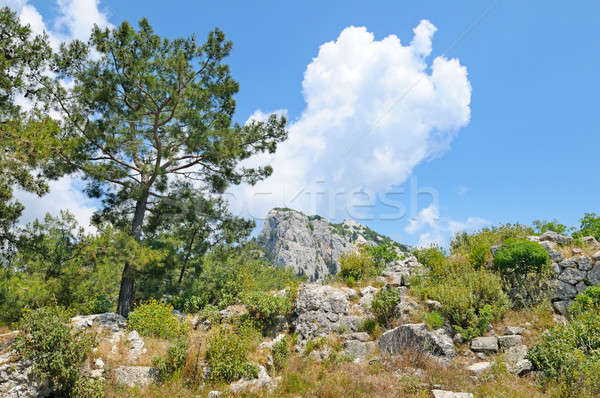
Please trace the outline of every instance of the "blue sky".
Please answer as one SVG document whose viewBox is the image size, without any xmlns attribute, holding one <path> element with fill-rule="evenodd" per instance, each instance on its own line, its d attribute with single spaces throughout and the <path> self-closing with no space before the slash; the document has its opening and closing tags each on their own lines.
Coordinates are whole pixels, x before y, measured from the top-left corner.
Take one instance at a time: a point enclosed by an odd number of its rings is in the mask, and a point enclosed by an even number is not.
<svg viewBox="0 0 600 398">
<path fill-rule="evenodd" d="M 313 184 L 323 170 L 326 187 L 362 185 L 376 193 L 408 186 L 415 177 L 420 187 L 432 187 L 439 195 L 434 207 L 426 194 L 411 208 L 406 194 L 393 197 L 412 210 L 413 220 L 406 217 L 382 221 L 378 216 L 391 210 L 380 203 L 367 210 L 370 219 L 360 221 L 409 245 L 444 240 L 460 228 L 475 228 L 488 223 L 517 222 L 556 218 L 567 225 L 576 225 L 585 211 L 599 212 L 600 177 L 597 152 L 600 145 L 598 101 L 600 52 L 597 17 L 600 7 L 597 2 L 456 1 L 452 2 L 363 1 L 295 2 L 265 1 L 250 2 L 150 1 L 71 0 L 41 1 L 12 0 L 5 2 L 19 10 L 36 10 L 47 28 L 63 40 L 79 36 L 91 22 L 117 24 L 124 20 L 135 22 L 145 15 L 158 33 L 172 38 L 194 33 L 202 39 L 211 28 L 220 27 L 235 45 L 228 62 L 242 89 L 237 96 L 237 120 L 242 124 L 259 109 L 264 113 L 285 109 L 295 136 L 310 135 L 316 119 L 307 120 L 307 85 L 315 107 L 320 104 L 324 93 L 347 89 L 305 76 L 309 64 L 337 71 L 319 51 L 324 42 L 338 43 L 337 55 L 345 48 L 339 40 L 341 32 L 348 32 L 347 40 L 362 40 L 369 31 L 374 37 L 364 48 L 372 48 L 391 35 L 397 36 L 402 46 L 408 46 L 416 34 L 412 31 L 424 19 L 437 29 L 421 36 L 431 40 L 431 53 L 423 56 L 426 77 L 432 75 L 433 60 L 440 56 L 457 60 L 467 70 L 463 77 L 458 69 L 443 78 L 445 83 L 461 88 L 464 77 L 470 86 L 467 103 L 447 113 L 441 104 L 454 100 L 454 94 L 433 93 L 432 104 L 413 110 L 426 113 L 418 124 L 436 117 L 445 122 L 431 122 L 433 136 L 440 132 L 452 137 L 427 148 L 430 154 L 384 172 L 359 173 L 361 180 L 355 180 L 350 169 L 352 159 L 368 159 L 373 146 L 389 140 L 393 161 L 399 161 L 421 148 L 410 141 L 411 131 L 400 119 L 419 102 L 420 88 L 410 89 L 410 83 L 378 81 L 371 92 L 361 85 L 359 108 L 351 110 L 363 120 L 369 118 L 370 107 L 387 94 L 396 105 L 388 111 L 394 120 L 387 128 L 345 129 L 345 137 L 338 131 L 356 122 L 352 117 L 340 125 L 318 128 L 329 160 L 297 157 L 289 165 L 279 158 L 276 163 L 292 169 L 283 179 L 298 175 Z M 406 66 L 383 50 L 375 53 L 376 67 L 388 71 Z M 89 214 L 90 203 L 84 201 L 66 181 L 56 189 L 78 198 L 66 206 L 79 207 L 83 218 Z M 25 202 L 31 215 L 43 211 L 48 200 Z M 347 168 L 340 181 L 334 182 L 338 163 Z M 254 214 L 260 216 L 271 203 L 257 205 Z M 314 161 L 322 170 L 313 170 L 307 165 Z M 353 26 L 366 28 L 364 32 L 346 29 Z M 372 69 L 357 69 L 357 73 L 373 73 Z M 356 58 L 348 58 L 350 70 Z M 235 191 L 238 196 L 249 192 Z"/>
</svg>

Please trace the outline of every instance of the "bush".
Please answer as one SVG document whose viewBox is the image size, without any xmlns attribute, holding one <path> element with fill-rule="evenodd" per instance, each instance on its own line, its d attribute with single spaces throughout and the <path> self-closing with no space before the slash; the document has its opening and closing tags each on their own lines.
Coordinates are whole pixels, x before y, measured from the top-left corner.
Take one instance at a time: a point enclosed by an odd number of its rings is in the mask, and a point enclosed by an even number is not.
<svg viewBox="0 0 600 398">
<path fill-rule="evenodd" d="M 587 311 L 593 311 L 600 312 L 600 285 L 589 287 L 582 292 L 575 298 L 573 303 L 570 308 L 571 314 L 579 314 L 583 313 Z"/>
<path fill-rule="evenodd" d="M 166 339 L 172 339 L 184 335 L 188 332 L 188 326 L 186 322 L 181 320 L 174 314 L 172 305 L 160 302 L 154 299 L 151 299 L 136 306 L 134 310 L 128 314 L 128 329 L 138 331 L 141 335 Z"/>
<path fill-rule="evenodd" d="M 442 306 L 440 313 L 467 339 L 480 336 L 490 322 L 501 317 L 510 307 L 510 302 L 506 294 L 503 290 L 503 284 L 500 277 L 485 269 L 476 269 L 464 258 L 455 256 L 450 257 L 430 268 L 430 272 L 414 281 L 413 290 L 424 299 L 432 299 L 440 302 Z"/>
<path fill-rule="evenodd" d="M 273 345 L 272 352 L 271 352 L 273 359 L 273 364 L 274 368 L 278 371 L 282 369 L 287 361 L 291 353 L 289 345 L 289 338 L 286 336 L 280 341 Z"/>
<path fill-rule="evenodd" d="M 512 224 L 509 223 L 501 225 L 483 228 L 473 233 L 462 232 L 455 235 L 450 244 L 450 253 L 466 255 L 473 252 L 475 248 L 482 246 L 486 246 L 490 247 L 496 245 L 502 244 L 507 239 L 515 238 L 524 239 L 533 234 L 534 230 L 528 226 L 520 224 Z"/>
<path fill-rule="evenodd" d="M 378 272 L 382 271 L 386 266 L 392 263 L 398 259 L 398 255 L 394 246 L 389 242 L 388 242 L 375 246 L 365 246 L 364 249 L 371 258 L 375 267 Z"/>
<path fill-rule="evenodd" d="M 563 387 L 564 396 L 580 396 L 597 394 L 600 390 L 600 351 L 600 314 L 596 311 L 587 311 L 577 315 L 568 324 L 555 326 L 548 333 L 543 335 L 541 342 L 533 347 L 528 354 L 528 358 L 532 363 L 535 369 L 542 371 L 546 379 L 558 381 Z"/>
<path fill-rule="evenodd" d="M 154 357 L 152 361 L 153 365 L 157 370 L 157 379 L 162 382 L 170 378 L 184 366 L 187 358 L 187 349 L 188 345 L 187 338 L 184 336 L 181 337 L 172 345 L 168 349 L 166 358 Z"/>
<path fill-rule="evenodd" d="M 486 244 L 482 244 L 475 247 L 471 251 L 468 256 L 469 261 L 474 268 L 477 269 L 485 268 L 491 260 L 491 255 L 490 246 Z"/>
<path fill-rule="evenodd" d="M 355 282 L 364 278 L 376 275 L 376 270 L 374 261 L 363 249 L 356 253 L 350 253 L 342 255 L 339 259 L 340 269 L 340 274 L 343 279 L 347 280 L 351 277 Z"/>
<path fill-rule="evenodd" d="M 538 243 L 522 239 L 512 238 L 506 240 L 496 253 L 493 263 L 495 268 L 503 274 L 510 277 L 517 277 L 526 275 L 530 273 L 539 273 L 548 268 L 549 262 L 548 252 Z"/>
<path fill-rule="evenodd" d="M 17 337 L 14 344 L 14 349 L 24 359 L 33 361 L 33 372 L 43 383 L 47 383 L 50 388 L 55 391 L 57 396 L 68 397 L 103 397 L 102 384 L 82 374 L 82 365 L 92 350 L 95 344 L 95 336 L 81 331 L 72 331 L 69 324 L 71 314 L 64 307 L 52 306 L 26 312 L 18 325 L 21 332 Z"/>
<path fill-rule="evenodd" d="M 379 326 L 376 319 L 368 318 L 370 319 L 365 319 L 359 326 L 359 331 L 367 332 L 368 333 L 372 336 L 374 336 L 377 332 Z"/>
<path fill-rule="evenodd" d="M 571 235 L 575 238 L 580 238 L 586 236 L 593 236 L 600 241 L 600 216 L 594 213 L 585 213 L 583 218 L 580 219 L 580 229 Z"/>
<path fill-rule="evenodd" d="M 274 327 L 277 323 L 278 316 L 285 315 L 290 311 L 291 307 L 289 299 L 285 296 L 280 296 L 269 294 L 262 292 L 255 292 L 246 295 L 243 300 L 243 301 L 247 308 L 249 317 L 256 321 L 258 327 L 264 330 Z"/>
<path fill-rule="evenodd" d="M 247 358 L 251 345 L 248 334 L 249 330 L 244 326 L 237 328 L 232 328 L 221 326 L 209 339 L 207 345 L 206 358 L 210 373 L 209 378 L 213 381 L 230 383 L 241 378 L 255 378 L 258 374 L 258 368 L 247 361 Z"/>
<path fill-rule="evenodd" d="M 429 330 L 437 329 L 443 326 L 444 322 L 444 321 L 441 315 L 436 311 L 432 311 L 434 312 L 429 312 L 425 313 L 424 317 L 424 321 L 426 325 Z"/>
<path fill-rule="evenodd" d="M 389 326 L 392 319 L 396 316 L 395 307 L 400 303 L 400 294 L 398 289 L 380 289 L 373 299 L 371 305 L 371 310 L 376 317 L 379 323 L 383 325 Z"/>
</svg>

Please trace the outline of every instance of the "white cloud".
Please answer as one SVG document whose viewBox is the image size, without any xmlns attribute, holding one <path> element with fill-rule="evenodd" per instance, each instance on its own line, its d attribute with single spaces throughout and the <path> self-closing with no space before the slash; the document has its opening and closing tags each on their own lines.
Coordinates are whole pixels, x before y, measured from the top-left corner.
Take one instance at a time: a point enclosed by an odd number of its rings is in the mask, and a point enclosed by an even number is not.
<svg viewBox="0 0 600 398">
<path fill-rule="evenodd" d="M 235 187 L 230 191 L 236 198 L 236 208 L 246 215 L 262 218 L 271 207 L 286 206 L 331 217 L 332 208 L 338 210 L 352 201 L 338 192 L 354 192 L 363 188 L 377 192 L 385 191 L 390 185 L 403 183 L 411 174 L 416 165 L 446 151 L 458 130 L 469 122 L 471 89 L 466 68 L 456 59 L 437 57 L 429 64 L 427 58 L 432 50 L 432 38 L 437 28 L 424 19 L 414 30 L 414 37 L 409 45 L 403 45 L 397 36 L 390 35 L 378 41 L 365 27 L 349 27 L 344 29 L 336 40 L 321 45 L 318 54 L 307 67 L 304 75 L 303 90 L 306 106 L 300 117 L 289 124 L 289 139 L 281 144 L 275 154 L 257 156 L 247 162 L 251 165 L 270 164 L 274 167 L 274 175 L 253 187 Z M 256 111 L 262 116 L 266 112 Z"/>
<path fill-rule="evenodd" d="M 433 204 L 422 209 L 417 216 L 411 219 L 405 229 L 406 233 L 413 234 L 422 230 L 417 245 L 419 247 L 427 247 L 433 245 L 443 245 L 450 238 L 459 232 L 470 231 L 489 224 L 489 221 L 478 217 L 468 217 L 466 221 L 459 221 L 448 218 L 444 218 L 440 217 L 438 208 Z"/>
<path fill-rule="evenodd" d="M 94 24 L 104 27 L 112 26 L 108 21 L 107 15 L 99 10 L 99 0 L 57 0 L 58 15 L 52 24 L 48 25 L 36 8 L 25 0 L 0 0 L 0 6 L 8 6 L 18 13 L 21 23 L 29 24 L 34 34 L 47 33 L 52 47 L 56 49 L 61 42 L 68 42 L 75 39 L 86 41 L 89 37 Z M 17 190 L 14 197 L 25 205 L 25 210 L 20 222 L 26 223 L 38 218 L 42 219 L 47 212 L 56 216 L 63 208 L 71 211 L 82 225 L 88 226 L 90 218 L 95 209 L 95 203 L 85 197 L 81 190 L 82 183 L 71 175 L 50 183 L 50 193 L 40 198 L 32 194 Z M 17 99 L 24 106 L 29 105 L 21 98 Z"/>
</svg>

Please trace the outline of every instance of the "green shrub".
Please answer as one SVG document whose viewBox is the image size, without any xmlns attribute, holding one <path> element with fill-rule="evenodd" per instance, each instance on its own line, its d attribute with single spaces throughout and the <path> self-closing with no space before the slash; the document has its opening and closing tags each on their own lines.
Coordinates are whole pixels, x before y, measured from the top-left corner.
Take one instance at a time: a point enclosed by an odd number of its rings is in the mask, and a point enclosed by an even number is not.
<svg viewBox="0 0 600 398">
<path fill-rule="evenodd" d="M 440 247 L 432 246 L 434 247 L 429 247 L 415 250 L 413 253 L 416 257 L 418 261 L 426 267 L 431 268 L 440 268 L 443 263 L 444 263 L 446 255 L 444 250 Z"/>
<path fill-rule="evenodd" d="M 128 314 L 128 329 L 138 331 L 141 335 L 161 338 L 166 339 L 172 339 L 186 334 L 189 329 L 187 323 L 181 320 L 174 314 L 172 305 L 160 302 L 154 299 L 151 299 L 136 306 L 134 310 Z"/>
<path fill-rule="evenodd" d="M 396 314 L 395 307 L 400 303 L 400 294 L 398 289 L 391 288 L 393 289 L 380 289 L 373 299 L 371 305 L 371 310 L 376 317 L 379 323 L 383 325 L 389 326 Z"/>
<path fill-rule="evenodd" d="M 600 285 L 595 286 L 591 286 L 586 289 L 582 292 L 574 299 L 573 303 L 570 308 L 571 314 L 580 314 L 587 311 L 593 311 L 600 312 Z"/>
<path fill-rule="evenodd" d="M 71 313 L 62 307 L 58 306 L 52 306 L 25 312 L 23 317 L 18 325 L 21 332 L 17 337 L 14 344 L 14 349 L 24 359 L 33 361 L 33 372 L 42 382 L 47 383 L 50 388 L 55 391 L 57 396 L 68 397 L 100 397 L 104 396 L 101 383 L 82 374 L 82 365 L 92 350 L 95 344 L 95 336 L 81 331 L 72 331 L 69 324 Z"/>
<path fill-rule="evenodd" d="M 452 326 L 468 339 L 480 336 L 490 322 L 501 317 L 510 307 L 510 301 L 503 289 L 502 279 L 492 272 L 484 269 L 475 269 L 466 259 L 459 256 L 454 256 L 446 259 L 442 262 L 430 268 L 430 272 L 423 276 L 415 279 L 412 290 L 424 299 L 432 299 L 440 302 L 442 306 L 439 312 L 445 318 L 449 320 Z"/>
<path fill-rule="evenodd" d="M 426 325 L 429 330 L 437 329 L 443 326 L 444 322 L 444 321 L 441 315 L 436 311 L 432 311 L 434 312 L 429 312 L 425 313 L 424 317 L 424 321 Z"/>
<path fill-rule="evenodd" d="M 373 336 L 376 334 L 379 324 L 378 326 L 377 320 L 372 318 L 368 318 L 363 321 L 362 322 L 359 326 L 359 331 L 366 332 Z"/>
<path fill-rule="evenodd" d="M 549 262 L 548 252 L 538 243 L 522 239 L 512 238 L 506 240 L 498 250 L 493 261 L 494 267 L 504 275 L 511 277 L 517 277 L 533 273 L 539 273 L 548 268 Z"/>
<path fill-rule="evenodd" d="M 187 338 L 184 336 L 177 339 L 177 341 L 168 348 L 167 354 L 166 358 L 153 357 L 153 366 L 157 369 L 157 377 L 160 382 L 164 381 L 170 378 L 183 367 L 187 358 L 187 349 L 188 345 Z"/>
<path fill-rule="evenodd" d="M 278 371 L 282 369 L 287 361 L 291 353 L 289 348 L 290 342 L 287 336 L 280 341 L 273 345 L 272 352 L 271 352 L 273 360 L 273 364 L 274 368 Z"/>
<path fill-rule="evenodd" d="M 356 282 L 364 278 L 376 275 L 376 269 L 373 260 L 364 250 L 361 250 L 357 253 L 352 253 L 344 254 L 339 258 L 340 270 L 340 274 L 343 279 L 347 280 L 352 277 Z"/>
<path fill-rule="evenodd" d="M 386 266 L 392 263 L 398 259 L 398 255 L 395 248 L 390 241 L 376 246 L 365 246 L 364 249 L 369 257 L 370 256 L 373 262 L 374 266 L 378 272 L 382 271 Z"/>
<path fill-rule="evenodd" d="M 536 370 L 542 371 L 546 379 L 556 381 L 564 386 L 563 392 L 565 396 L 572 396 L 576 397 L 596 394 L 600 392 L 600 347 L 600 314 L 596 311 L 587 311 L 577 315 L 566 324 L 556 326 L 542 336 L 541 342 L 531 348 L 527 356 Z"/>
<path fill-rule="evenodd" d="M 594 213 L 585 213 L 583 218 L 580 219 L 580 229 L 571 235 L 575 238 L 580 238 L 586 236 L 593 236 L 600 241 L 600 216 Z"/>
<path fill-rule="evenodd" d="M 520 224 L 512 224 L 508 223 L 502 225 L 487 227 L 472 233 L 462 232 L 456 234 L 450 243 L 450 250 L 451 254 L 456 254 L 467 255 L 473 252 L 474 249 L 481 246 L 487 246 L 489 247 L 502 244 L 505 240 L 515 238 L 524 239 L 533 234 L 534 230 L 528 226 Z"/>
<path fill-rule="evenodd" d="M 356 284 L 356 282 L 354 278 L 355 277 L 349 276 L 346 281 L 349 288 L 354 288 Z"/>
<path fill-rule="evenodd" d="M 482 245 L 475 246 L 469 254 L 468 257 L 470 263 L 476 269 L 485 268 L 490 261 L 492 256 L 491 255 L 490 246 L 486 244 L 480 244 Z"/>
<path fill-rule="evenodd" d="M 322 348 L 326 345 L 326 341 L 325 337 L 321 337 L 323 336 L 317 338 L 308 340 L 306 343 L 304 354 L 306 355 L 310 354 L 313 350 L 317 350 Z"/>
<path fill-rule="evenodd" d="M 209 377 L 212 381 L 229 383 L 242 378 L 255 378 L 258 374 L 258 368 L 247 361 L 247 356 L 251 347 L 247 332 L 249 331 L 245 327 L 233 328 L 222 326 L 208 339 L 206 355 L 207 364 L 210 369 L 210 373 Z"/>
<path fill-rule="evenodd" d="M 285 315 L 291 310 L 291 305 L 287 296 L 279 296 L 262 292 L 255 292 L 246 295 L 243 299 L 243 301 L 247 308 L 249 317 L 256 321 L 258 327 L 264 330 L 274 327 L 277 323 L 277 317 L 281 315 Z"/>
</svg>

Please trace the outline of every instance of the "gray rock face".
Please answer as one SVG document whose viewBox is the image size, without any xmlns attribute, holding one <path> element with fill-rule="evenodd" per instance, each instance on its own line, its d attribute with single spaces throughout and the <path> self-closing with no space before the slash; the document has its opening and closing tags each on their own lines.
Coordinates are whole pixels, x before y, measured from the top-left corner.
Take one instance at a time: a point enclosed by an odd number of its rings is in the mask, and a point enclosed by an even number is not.
<svg viewBox="0 0 600 398">
<path fill-rule="evenodd" d="M 349 219 L 340 224 L 331 224 L 325 219 L 318 216 L 307 216 L 297 211 L 286 209 L 272 209 L 267 215 L 262 229 L 257 238 L 257 243 L 266 250 L 267 258 L 279 265 L 291 267 L 300 274 L 305 275 L 311 280 L 321 279 L 328 275 L 337 273 L 339 269 L 338 259 L 341 255 L 355 250 L 356 242 L 373 245 L 384 240 L 383 236 L 375 233 L 366 227 Z"/>
<path fill-rule="evenodd" d="M 354 315 L 350 314 L 350 299 L 358 295 L 353 289 L 347 288 L 337 288 L 332 286 L 315 284 L 306 284 L 301 287 L 295 306 L 296 318 L 290 321 L 300 339 L 303 340 L 309 339 L 319 336 L 325 336 L 334 331 L 338 332 L 342 330 L 347 331 L 357 331 L 359 324 L 365 318 L 358 315 Z"/>
<path fill-rule="evenodd" d="M 263 389 L 265 389 L 268 391 L 272 391 L 277 385 L 280 381 L 282 377 L 271 378 L 268 374 L 263 366 L 259 366 L 258 378 L 254 379 L 248 380 L 243 379 L 236 382 L 230 384 L 229 388 L 231 392 L 235 394 L 245 392 L 258 392 Z"/>
<path fill-rule="evenodd" d="M 10 362 L 9 354 L 0 356 L 0 396 L 7 398 L 29 398 L 46 397 L 50 395 L 51 391 L 45 386 L 39 383 L 32 373 L 33 365 L 30 361 L 26 361 L 18 360 L 14 362 Z"/>
<path fill-rule="evenodd" d="M 491 362 L 478 362 L 467 367 L 467 371 L 468 370 L 474 375 L 480 375 L 493 367 Z"/>
<path fill-rule="evenodd" d="M 470 347 L 472 351 L 490 353 L 498 351 L 498 338 L 493 336 L 489 337 L 478 337 L 472 340 Z"/>
<path fill-rule="evenodd" d="M 113 370 L 114 379 L 117 383 L 126 385 L 130 387 L 139 386 L 143 386 L 151 384 L 155 379 L 157 373 L 155 368 L 144 366 L 119 366 Z"/>
<path fill-rule="evenodd" d="M 464 392 L 456 392 L 441 390 L 434 389 L 432 392 L 434 398 L 473 398 L 473 394 Z"/>
<path fill-rule="evenodd" d="M 377 343 L 373 341 L 368 341 L 364 342 L 356 340 L 351 340 L 343 342 L 342 347 L 343 353 L 348 355 L 352 357 L 353 359 L 361 361 L 365 359 L 370 355 L 376 352 L 377 348 Z"/>
<path fill-rule="evenodd" d="M 520 345 L 522 342 L 522 336 L 520 335 L 505 335 L 503 336 L 499 336 L 498 339 L 498 343 L 501 348 L 508 348 L 513 346 Z"/>
<path fill-rule="evenodd" d="M 379 341 L 379 348 L 381 352 L 393 355 L 400 353 L 405 349 L 425 352 L 435 356 L 442 357 L 451 358 L 456 355 L 455 347 L 451 338 L 443 329 L 429 331 L 423 322 L 418 324 L 405 324 L 393 329 L 389 330 L 382 334 Z"/>
</svg>

